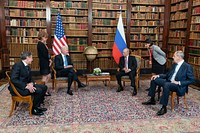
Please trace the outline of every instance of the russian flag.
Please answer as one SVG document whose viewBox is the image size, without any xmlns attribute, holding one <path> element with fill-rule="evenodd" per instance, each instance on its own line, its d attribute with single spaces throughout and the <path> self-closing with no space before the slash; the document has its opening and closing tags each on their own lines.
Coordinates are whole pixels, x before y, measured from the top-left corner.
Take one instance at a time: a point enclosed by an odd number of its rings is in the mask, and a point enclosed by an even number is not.
<svg viewBox="0 0 200 133">
<path fill-rule="evenodd" d="M 116 63 L 119 64 L 119 60 L 120 58 L 123 54 L 123 50 L 126 48 L 127 48 L 126 40 L 125 38 L 124 27 L 123 25 L 121 13 L 120 14 L 117 27 L 115 38 L 114 43 L 112 50 L 112 55 Z"/>
</svg>

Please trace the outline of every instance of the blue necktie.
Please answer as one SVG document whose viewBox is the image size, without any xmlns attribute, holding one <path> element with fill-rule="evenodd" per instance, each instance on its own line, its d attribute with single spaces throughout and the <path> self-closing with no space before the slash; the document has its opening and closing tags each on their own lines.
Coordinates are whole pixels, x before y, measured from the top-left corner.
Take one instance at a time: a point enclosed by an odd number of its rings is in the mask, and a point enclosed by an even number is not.
<svg viewBox="0 0 200 133">
<path fill-rule="evenodd" d="M 64 56 L 64 65 L 67 66 L 68 66 L 68 64 L 66 56 Z"/>
</svg>

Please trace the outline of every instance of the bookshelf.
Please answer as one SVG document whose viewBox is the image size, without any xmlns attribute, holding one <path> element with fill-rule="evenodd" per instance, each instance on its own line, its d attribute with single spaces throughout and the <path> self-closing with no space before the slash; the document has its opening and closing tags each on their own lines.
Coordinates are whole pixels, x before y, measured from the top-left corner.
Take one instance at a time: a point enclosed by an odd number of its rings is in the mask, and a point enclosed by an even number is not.
<svg viewBox="0 0 200 133">
<path fill-rule="evenodd" d="M 16 62 L 20 60 L 19 55 L 20 57 L 21 52 L 26 50 L 28 51 L 32 51 L 33 56 L 34 60 L 32 64 L 31 65 L 32 70 L 37 70 L 39 69 L 37 53 L 37 36 L 39 31 L 42 30 L 46 30 L 46 2 L 44 1 L 17 1 L 11 0 L 5 2 L 5 18 L 6 36 L 7 46 L 10 51 L 9 56 L 9 60 L 10 64 L 9 64 L 12 68 L 12 65 Z"/>
<path fill-rule="evenodd" d="M 180 50 L 185 51 L 185 50 L 187 46 L 187 26 L 189 22 L 188 20 L 189 16 L 188 17 L 189 0 L 171 0 L 170 9 L 170 18 L 169 29 L 169 33 L 167 45 L 168 49 L 168 55 L 167 68 L 170 68 L 173 61 L 173 58 L 172 58 L 175 51 Z"/>
<path fill-rule="evenodd" d="M 92 46 L 95 46 L 98 50 L 98 54 L 97 59 L 93 62 L 93 66 L 95 67 L 99 67 L 102 69 L 115 69 L 116 71 L 117 65 L 112 57 L 112 47 L 114 43 L 114 40 L 117 26 L 120 12 L 121 10 L 124 27 L 125 25 L 126 27 L 126 21 L 127 15 L 126 17 L 127 9 L 127 5 L 126 0 L 93 0 L 92 3 Z"/>
<path fill-rule="evenodd" d="M 52 24 L 51 32 L 51 36 L 53 40 L 58 12 L 59 10 L 61 15 L 63 26 L 68 43 L 71 58 L 76 69 L 87 69 L 87 63 L 86 59 L 82 54 L 85 48 L 88 44 L 88 4 L 87 0 L 71 0 L 67 1 L 50 1 L 51 15 L 51 26 Z"/>
<path fill-rule="evenodd" d="M 191 23 L 190 28 L 189 44 L 188 47 L 188 62 L 193 66 L 193 70 L 195 75 L 195 79 L 199 82 L 200 76 L 200 0 L 193 0 L 192 7 Z"/>
<path fill-rule="evenodd" d="M 146 43 L 144 42 L 147 38 L 151 38 L 154 44 L 158 45 L 158 46 L 162 47 L 163 32 L 164 22 L 164 15 L 165 1 L 163 0 L 135 0 L 137 1 L 132 1 L 131 5 L 132 5 L 131 11 L 130 28 L 130 47 L 132 50 L 134 54 L 142 56 L 143 59 L 141 64 L 141 68 L 151 68 L 151 66 L 149 63 L 149 53 L 147 49 L 145 46 Z"/>
</svg>

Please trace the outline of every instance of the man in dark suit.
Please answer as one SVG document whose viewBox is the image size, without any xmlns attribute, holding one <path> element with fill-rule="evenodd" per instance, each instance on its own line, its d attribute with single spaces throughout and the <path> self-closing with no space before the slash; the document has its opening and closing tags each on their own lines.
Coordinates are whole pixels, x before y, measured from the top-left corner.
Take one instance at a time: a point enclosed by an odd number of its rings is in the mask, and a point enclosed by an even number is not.
<svg viewBox="0 0 200 133">
<path fill-rule="evenodd" d="M 68 46 L 64 46 L 62 47 L 61 48 L 61 54 L 55 56 L 55 69 L 57 73 L 57 76 L 60 77 L 68 77 L 68 87 L 67 94 L 72 95 L 73 95 L 72 90 L 70 90 L 72 82 L 75 81 L 77 81 L 78 85 L 79 88 L 87 86 L 85 85 L 84 84 L 79 81 L 81 80 L 79 80 L 77 75 L 73 68 L 73 65 L 70 57 L 68 53 L 69 52 L 68 50 Z"/>
<path fill-rule="evenodd" d="M 155 75 L 151 77 L 150 89 L 148 95 L 152 98 L 146 102 L 144 102 L 141 104 L 148 105 L 154 105 L 156 104 L 155 100 L 156 86 L 162 86 L 163 88 L 163 94 L 160 101 L 160 104 L 162 104 L 162 108 L 157 112 L 157 115 L 163 115 L 168 112 L 166 107 L 168 104 L 168 100 L 170 93 L 170 91 L 177 92 L 177 95 L 180 96 L 184 96 L 188 91 L 188 85 L 192 84 L 194 81 L 194 76 L 192 67 L 188 63 L 184 62 L 184 53 L 181 51 L 176 51 L 174 54 L 173 58 L 174 60 L 174 64 L 172 65 L 172 69 L 166 74 Z"/>
<path fill-rule="evenodd" d="M 119 86 L 117 92 L 123 91 L 123 88 L 121 82 L 121 77 L 127 75 L 128 75 L 131 81 L 131 85 L 133 88 L 133 96 L 137 95 L 137 92 L 135 84 L 135 78 L 136 74 L 137 62 L 134 56 L 130 56 L 129 53 L 130 53 L 128 48 L 125 48 L 123 51 L 123 55 L 124 56 L 120 57 L 119 67 L 120 69 L 119 73 L 118 71 L 116 75 L 117 81 Z"/>
<path fill-rule="evenodd" d="M 21 60 L 23 61 L 18 62 L 14 65 L 13 65 L 11 73 L 11 81 L 14 85 L 19 93 L 23 96 L 31 95 L 34 97 L 33 100 L 33 108 L 32 113 L 35 115 L 41 115 L 45 114 L 43 112 L 47 110 L 46 108 L 41 108 L 40 105 L 43 102 L 45 93 L 47 89 L 47 86 L 43 85 L 35 84 L 35 83 L 32 79 L 30 67 L 27 65 L 30 65 L 33 60 L 31 52 L 26 51 L 21 53 Z M 15 94 L 11 86 L 8 87 L 8 88 L 12 96 L 15 96 Z"/>
</svg>

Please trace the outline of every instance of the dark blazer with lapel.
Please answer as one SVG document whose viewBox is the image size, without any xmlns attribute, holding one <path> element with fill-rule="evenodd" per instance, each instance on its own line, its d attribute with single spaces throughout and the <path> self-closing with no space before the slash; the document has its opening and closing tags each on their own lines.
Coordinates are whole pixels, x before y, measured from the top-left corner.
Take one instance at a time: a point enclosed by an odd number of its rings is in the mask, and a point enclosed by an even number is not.
<svg viewBox="0 0 200 133">
<path fill-rule="evenodd" d="M 57 55 L 56 54 L 54 62 L 55 64 L 55 70 L 58 72 L 63 69 L 64 69 L 64 62 L 61 54 Z M 72 61 L 71 60 L 70 56 L 66 55 L 67 61 L 68 61 L 68 65 L 73 65 Z"/>
<path fill-rule="evenodd" d="M 187 93 L 188 91 L 188 85 L 192 84 L 194 81 L 194 76 L 192 67 L 188 63 L 184 62 L 183 63 L 179 69 L 175 77 L 175 81 L 180 81 L 181 85 L 180 85 L 178 90 L 177 93 L 180 96 L 184 95 L 186 91 Z M 165 79 L 170 80 L 169 78 L 172 76 L 175 70 L 176 64 L 174 64 L 173 63 L 172 68 L 167 74 L 161 74 L 160 77 L 163 78 L 167 78 Z"/>
<path fill-rule="evenodd" d="M 132 70 L 130 71 L 135 71 L 136 73 L 137 63 L 137 62 L 134 56 L 129 56 L 128 59 L 128 68 Z M 124 68 L 125 64 L 125 59 L 123 55 L 121 58 L 120 56 L 120 59 L 119 66 L 121 72 L 123 68 Z"/>
<path fill-rule="evenodd" d="M 28 82 L 29 83 L 34 81 L 32 79 L 30 67 L 28 65 L 28 69 L 27 69 L 22 61 L 19 61 L 21 62 L 17 62 L 12 68 L 11 75 L 11 81 L 14 85 L 18 91 L 21 95 L 26 95 L 30 94 L 29 90 L 27 89 L 25 89 L 25 88 Z M 10 85 L 8 88 L 10 91 L 12 95 L 14 95 L 14 91 L 12 89 Z"/>
</svg>

